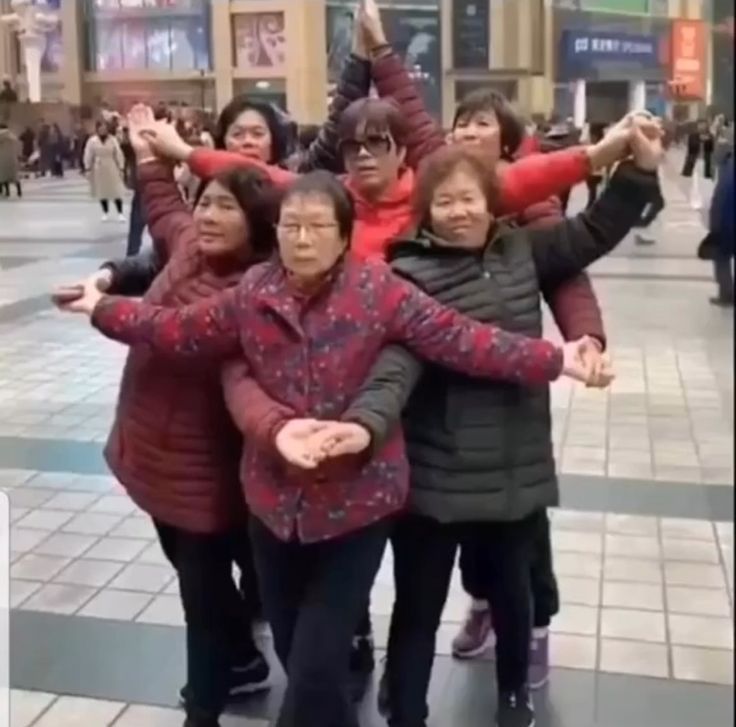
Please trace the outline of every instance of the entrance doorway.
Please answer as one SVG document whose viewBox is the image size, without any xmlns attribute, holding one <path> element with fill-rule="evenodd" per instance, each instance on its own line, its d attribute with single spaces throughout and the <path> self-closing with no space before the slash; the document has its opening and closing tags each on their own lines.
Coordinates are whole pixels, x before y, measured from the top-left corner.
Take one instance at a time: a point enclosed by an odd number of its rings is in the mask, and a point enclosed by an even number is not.
<svg viewBox="0 0 736 727">
<path fill-rule="evenodd" d="M 587 81 L 586 86 L 586 99 L 587 119 L 591 121 L 612 123 L 623 117 L 629 110 L 629 83 L 625 81 Z"/>
</svg>

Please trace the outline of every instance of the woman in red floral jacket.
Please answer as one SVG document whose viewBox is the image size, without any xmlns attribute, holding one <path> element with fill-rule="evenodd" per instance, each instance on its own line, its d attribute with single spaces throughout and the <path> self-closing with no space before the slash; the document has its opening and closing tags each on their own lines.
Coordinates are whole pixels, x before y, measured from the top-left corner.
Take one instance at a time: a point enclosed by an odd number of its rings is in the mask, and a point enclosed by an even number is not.
<svg viewBox="0 0 736 727">
<path fill-rule="evenodd" d="M 438 304 L 392 274 L 382 262 L 361 262 L 347 251 L 353 223 L 352 204 L 343 187 L 330 175 L 319 171 L 302 178 L 289 190 L 282 205 L 277 230 L 280 258 L 249 269 L 238 286 L 198 305 L 178 309 L 147 305 L 102 294 L 91 286 L 69 309 L 91 314 L 94 326 L 110 337 L 137 347 L 148 346 L 158 354 L 192 361 L 236 357 L 248 374 L 276 404 L 264 416 L 230 403 L 246 436 L 241 478 L 253 519 L 251 533 L 266 614 L 273 628 L 276 650 L 289 676 L 278 727 L 353 727 L 358 722 L 347 691 L 348 658 L 352 636 L 381 561 L 392 516 L 402 508 L 407 494 L 408 470 L 400 429 L 379 450 L 365 457 L 340 459 L 327 466 L 314 467 L 306 452 L 295 452 L 284 445 L 298 419 L 337 419 L 360 386 L 381 349 L 390 341 L 401 341 L 420 355 L 467 373 L 533 384 L 550 381 L 563 373 L 579 378 L 584 375 L 576 357 L 580 344 L 567 344 L 561 349 L 545 341 L 526 338 L 473 322 Z"/>
</svg>

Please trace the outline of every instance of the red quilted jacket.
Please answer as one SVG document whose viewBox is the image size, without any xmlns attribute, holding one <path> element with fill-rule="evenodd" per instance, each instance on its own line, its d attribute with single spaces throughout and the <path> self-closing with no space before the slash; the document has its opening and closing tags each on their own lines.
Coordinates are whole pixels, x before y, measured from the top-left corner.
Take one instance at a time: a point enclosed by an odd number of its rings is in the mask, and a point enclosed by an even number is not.
<svg viewBox="0 0 736 727">
<path fill-rule="evenodd" d="M 242 447 L 242 436 L 234 425 L 225 405 L 218 368 L 197 362 L 178 362 L 154 353 L 145 344 L 131 347 L 124 369 L 114 424 L 105 451 L 109 467 L 137 505 L 157 520 L 194 532 L 210 533 L 226 530 L 243 519 L 245 512 L 239 481 L 239 463 Z M 156 163 L 139 166 L 139 181 L 152 238 L 162 243 L 158 253 L 166 257 L 167 263 L 144 297 L 146 303 L 170 310 L 200 301 L 236 284 L 242 278 L 244 265 L 240 263 L 214 271 L 197 248 L 197 233 L 190 212 L 183 203 L 169 167 Z"/>
<path fill-rule="evenodd" d="M 556 379 L 561 369 L 561 351 L 547 341 L 522 337 L 476 322 L 446 308 L 394 275 L 383 262 L 363 263 L 348 255 L 319 292 L 308 297 L 294 291 L 278 261 L 251 267 L 238 286 L 198 305 L 174 309 L 113 297 L 104 298 L 93 314 L 93 324 L 107 336 L 139 348 L 152 347 L 156 354 L 170 355 L 173 360 L 209 361 L 214 371 L 216 360 L 232 356 L 247 364 L 246 372 L 275 403 L 246 435 L 241 477 L 249 507 L 277 536 L 287 541 L 296 535 L 303 542 L 319 541 L 352 531 L 402 509 L 409 481 L 402 431 L 397 430 L 384 447 L 368 460 L 352 461 L 315 472 L 291 470 L 271 447 L 277 426 L 292 417 L 339 418 L 362 384 L 379 352 L 389 342 L 401 342 L 419 355 L 468 374 L 512 380 L 532 385 Z"/>
</svg>

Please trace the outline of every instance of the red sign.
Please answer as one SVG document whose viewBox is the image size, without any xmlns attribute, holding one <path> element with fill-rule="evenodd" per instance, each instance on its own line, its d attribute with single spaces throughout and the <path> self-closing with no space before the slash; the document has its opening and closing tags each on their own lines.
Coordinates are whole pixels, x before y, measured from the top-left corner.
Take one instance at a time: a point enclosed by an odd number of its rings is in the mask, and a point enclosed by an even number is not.
<svg viewBox="0 0 736 727">
<path fill-rule="evenodd" d="M 673 20 L 672 27 L 671 58 L 671 85 L 677 89 L 679 95 L 683 97 L 702 99 L 706 96 L 706 46 L 705 25 L 701 20 Z"/>
</svg>

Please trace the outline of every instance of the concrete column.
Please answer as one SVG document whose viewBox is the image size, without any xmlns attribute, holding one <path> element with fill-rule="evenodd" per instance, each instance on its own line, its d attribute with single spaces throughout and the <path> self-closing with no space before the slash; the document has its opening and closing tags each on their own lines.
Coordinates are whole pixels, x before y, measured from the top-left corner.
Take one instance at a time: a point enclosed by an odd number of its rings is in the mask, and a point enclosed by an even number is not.
<svg viewBox="0 0 736 727">
<path fill-rule="evenodd" d="M 41 61 L 45 44 L 45 38 L 37 34 L 26 33 L 21 39 L 21 50 L 23 54 L 26 70 L 26 76 L 28 87 L 28 99 L 30 102 L 37 103 L 41 101 Z"/>
<path fill-rule="evenodd" d="M 82 3 L 63 0 L 61 3 L 60 12 L 63 52 L 63 59 L 59 73 L 60 79 L 63 85 L 62 97 L 65 102 L 74 105 L 82 104 L 82 79 L 84 70 L 82 66 L 82 44 L 80 38 Z"/>
<path fill-rule="evenodd" d="M 637 80 L 629 82 L 629 109 L 632 111 L 642 110 L 646 108 L 646 83 L 642 80 Z"/>
<path fill-rule="evenodd" d="M 586 101 L 586 81 L 583 79 L 577 79 L 574 83 L 574 92 L 573 115 L 574 124 L 578 128 L 583 128 L 586 121 L 587 114 Z"/>
<path fill-rule="evenodd" d="M 215 85 L 216 107 L 219 113 L 232 98 L 233 94 L 233 50 L 230 3 L 220 0 L 212 1 L 211 10 L 211 27 L 212 36 L 210 42 L 211 59 L 215 78 Z"/>
</svg>

